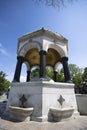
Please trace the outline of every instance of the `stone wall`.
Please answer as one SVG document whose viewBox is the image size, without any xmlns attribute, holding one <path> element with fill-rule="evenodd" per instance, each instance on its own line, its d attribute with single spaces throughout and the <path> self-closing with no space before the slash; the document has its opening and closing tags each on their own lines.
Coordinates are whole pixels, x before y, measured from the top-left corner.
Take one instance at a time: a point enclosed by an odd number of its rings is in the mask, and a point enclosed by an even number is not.
<svg viewBox="0 0 87 130">
<path fill-rule="evenodd" d="M 82 115 L 87 115 L 87 95 L 83 94 L 76 94 L 77 105 L 79 113 Z"/>
</svg>

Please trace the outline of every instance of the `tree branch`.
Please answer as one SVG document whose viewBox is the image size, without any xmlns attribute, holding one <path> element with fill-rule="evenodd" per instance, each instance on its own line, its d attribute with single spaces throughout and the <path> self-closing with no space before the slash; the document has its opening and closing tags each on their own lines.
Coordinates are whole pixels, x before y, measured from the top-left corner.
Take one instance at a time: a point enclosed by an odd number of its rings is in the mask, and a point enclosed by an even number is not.
<svg viewBox="0 0 87 130">
<path fill-rule="evenodd" d="M 77 0 L 32 0 L 36 3 L 43 3 L 48 6 L 52 6 L 51 7 L 60 9 L 61 7 L 65 7 L 67 5 L 65 4 L 72 3 L 75 1 L 79 1 Z"/>
</svg>

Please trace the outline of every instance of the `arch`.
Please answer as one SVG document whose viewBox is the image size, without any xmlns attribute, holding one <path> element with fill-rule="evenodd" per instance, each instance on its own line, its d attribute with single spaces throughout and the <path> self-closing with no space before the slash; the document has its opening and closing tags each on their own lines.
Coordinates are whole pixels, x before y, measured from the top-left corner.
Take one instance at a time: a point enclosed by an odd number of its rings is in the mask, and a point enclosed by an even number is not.
<svg viewBox="0 0 87 130">
<path fill-rule="evenodd" d="M 27 71 L 30 70 L 30 66 L 28 62 L 24 62 L 25 66 L 26 64 L 27 70 Z"/>
<path fill-rule="evenodd" d="M 50 66 L 54 67 L 57 62 L 60 61 L 61 61 L 61 57 L 59 53 L 59 52 L 52 48 L 49 48 L 47 52 L 46 59 L 46 65 L 50 65 Z"/>
<path fill-rule="evenodd" d="M 31 71 L 31 80 L 35 78 L 35 77 L 39 77 L 39 66 L 35 65 L 36 66 L 32 66 Z M 33 73 L 34 71 L 35 73 Z M 35 71 L 36 71 L 37 72 L 35 72 Z"/>
<path fill-rule="evenodd" d="M 49 44 L 47 50 L 47 52 L 49 48 L 50 49 L 51 48 L 57 51 L 60 55 L 62 57 L 67 57 L 67 51 L 64 51 L 66 50 L 62 48 L 62 47 L 57 44 Z"/>
<path fill-rule="evenodd" d="M 22 66 L 20 78 L 20 82 L 26 82 L 26 75 L 27 77 L 26 73 L 27 67 L 25 63 L 23 63 Z"/>
<path fill-rule="evenodd" d="M 61 62 L 57 62 L 54 67 L 54 69 L 57 73 L 58 71 L 58 67 L 63 64 Z"/>
<path fill-rule="evenodd" d="M 20 55 L 25 56 L 25 55 L 29 50 L 33 48 L 37 48 L 38 50 L 39 51 L 40 51 L 42 47 L 41 48 L 41 43 L 37 41 L 31 41 L 30 43 L 28 42 L 21 47 L 19 51 L 18 49 L 18 55 Z"/>
<path fill-rule="evenodd" d="M 28 52 L 27 50 L 27 54 L 26 52 L 24 59 L 25 57 L 25 62 L 26 60 L 29 64 L 31 69 L 32 66 L 39 65 L 40 63 L 39 58 L 40 60 L 38 49 L 37 48 L 34 48 L 30 49 Z"/>
<path fill-rule="evenodd" d="M 35 69 L 39 69 L 39 66 L 37 65 L 35 65 L 31 67 L 31 71 Z"/>
<path fill-rule="evenodd" d="M 20 80 L 22 82 L 26 82 L 30 81 L 30 76 L 31 70 L 30 66 L 28 62 L 23 62 L 21 71 Z"/>
</svg>

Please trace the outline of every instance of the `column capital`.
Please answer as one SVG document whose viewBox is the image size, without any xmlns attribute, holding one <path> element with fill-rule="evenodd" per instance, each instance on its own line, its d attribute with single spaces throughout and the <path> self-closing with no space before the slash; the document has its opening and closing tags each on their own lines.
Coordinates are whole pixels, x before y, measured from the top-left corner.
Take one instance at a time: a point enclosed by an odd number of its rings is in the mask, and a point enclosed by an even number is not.
<svg viewBox="0 0 87 130">
<path fill-rule="evenodd" d="M 61 60 L 64 61 L 68 61 L 68 57 L 62 57 Z"/>
<path fill-rule="evenodd" d="M 40 54 L 46 55 L 48 53 L 44 50 L 40 50 L 39 53 Z"/>
<path fill-rule="evenodd" d="M 22 56 L 17 56 L 17 60 L 23 60 L 24 62 L 24 57 Z"/>
<path fill-rule="evenodd" d="M 70 82 L 71 81 L 69 68 L 68 65 L 68 57 L 62 57 L 62 59 L 61 57 L 62 61 L 64 72 L 65 80 L 66 82 Z"/>
</svg>

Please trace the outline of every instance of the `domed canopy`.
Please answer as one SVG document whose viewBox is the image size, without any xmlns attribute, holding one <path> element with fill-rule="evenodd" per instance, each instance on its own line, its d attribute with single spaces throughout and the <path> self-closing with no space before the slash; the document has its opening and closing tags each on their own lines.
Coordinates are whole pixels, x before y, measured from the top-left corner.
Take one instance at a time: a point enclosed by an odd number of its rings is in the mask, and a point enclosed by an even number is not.
<svg viewBox="0 0 87 130">
<path fill-rule="evenodd" d="M 46 66 L 49 65 L 53 67 L 54 67 L 57 62 L 61 62 L 61 57 L 67 56 L 68 47 L 67 43 L 68 45 L 68 40 L 62 36 L 56 33 L 54 33 L 50 31 L 43 28 L 41 29 L 36 31 L 25 35 L 23 37 L 19 38 L 18 43 L 18 52 L 17 50 L 18 56 L 21 55 L 25 58 L 25 62 L 26 60 L 29 64 L 31 68 L 32 67 L 36 65 L 40 65 L 40 57 L 39 52 L 42 50 L 46 51 Z"/>
<path fill-rule="evenodd" d="M 58 33 L 54 33 L 46 29 L 42 28 L 42 29 L 35 31 L 34 32 L 25 34 L 25 35 L 18 39 L 17 57 L 17 64 L 15 73 L 14 77 L 14 81 L 19 81 L 21 70 L 22 63 L 25 63 L 27 67 L 27 81 L 29 81 L 30 77 L 29 79 L 30 72 L 32 68 L 32 67 L 37 66 L 39 67 L 39 77 L 41 78 L 46 76 L 45 72 L 45 68 L 46 66 L 50 66 L 54 68 L 52 69 L 56 72 L 58 63 L 59 63 L 63 64 L 65 79 L 66 81 L 70 80 L 70 76 L 68 68 L 68 62 L 67 64 L 68 58 L 68 40 L 59 34 Z"/>
<path fill-rule="evenodd" d="M 36 65 L 40 65 L 40 56 L 38 51 L 37 48 L 33 48 L 31 49 L 26 53 L 25 58 L 26 61 L 29 62 L 29 63 L 31 67 Z M 48 50 L 46 57 L 46 66 L 49 65 L 53 67 L 54 67 L 56 63 L 61 61 L 61 58 L 59 53 L 55 50 L 51 48 L 49 49 Z"/>
</svg>

